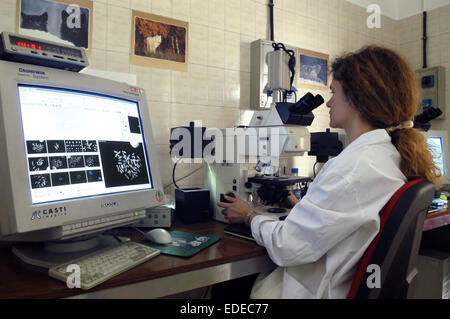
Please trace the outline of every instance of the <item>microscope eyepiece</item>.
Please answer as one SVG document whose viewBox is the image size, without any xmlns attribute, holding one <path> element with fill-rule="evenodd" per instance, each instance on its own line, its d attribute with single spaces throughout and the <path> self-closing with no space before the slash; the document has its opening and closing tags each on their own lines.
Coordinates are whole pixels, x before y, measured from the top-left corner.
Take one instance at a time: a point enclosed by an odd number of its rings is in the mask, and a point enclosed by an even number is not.
<svg viewBox="0 0 450 319">
<path fill-rule="evenodd" d="M 292 113 L 297 114 L 305 115 L 312 111 L 319 106 L 324 103 L 324 100 L 322 96 L 318 94 L 319 95 L 314 96 L 312 93 L 308 92 L 308 93 L 304 95 L 301 99 L 292 106 L 291 111 Z"/>
</svg>

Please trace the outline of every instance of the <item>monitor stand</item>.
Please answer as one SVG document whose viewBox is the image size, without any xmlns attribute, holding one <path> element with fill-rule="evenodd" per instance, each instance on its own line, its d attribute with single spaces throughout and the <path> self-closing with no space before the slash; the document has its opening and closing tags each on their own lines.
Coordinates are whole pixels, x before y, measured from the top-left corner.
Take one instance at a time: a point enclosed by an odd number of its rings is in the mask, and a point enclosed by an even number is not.
<svg viewBox="0 0 450 319">
<path fill-rule="evenodd" d="M 67 240 L 38 243 L 20 243 L 13 246 L 12 251 L 19 259 L 28 264 L 45 268 L 50 268 L 60 264 L 63 264 L 110 246 L 116 245 L 129 240 L 129 238 L 107 235 L 100 235 L 83 236 L 74 238 Z"/>
</svg>

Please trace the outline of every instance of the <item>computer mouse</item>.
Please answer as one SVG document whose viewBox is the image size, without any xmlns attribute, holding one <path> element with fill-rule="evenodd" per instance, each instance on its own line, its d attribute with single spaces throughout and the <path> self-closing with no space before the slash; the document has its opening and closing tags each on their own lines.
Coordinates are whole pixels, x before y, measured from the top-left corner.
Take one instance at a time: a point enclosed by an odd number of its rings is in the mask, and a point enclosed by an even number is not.
<svg viewBox="0 0 450 319">
<path fill-rule="evenodd" d="M 144 235 L 145 239 L 157 244 L 168 244 L 172 242 L 172 238 L 170 234 L 167 230 L 161 228 L 157 228 L 152 230 L 151 230 Z"/>
</svg>

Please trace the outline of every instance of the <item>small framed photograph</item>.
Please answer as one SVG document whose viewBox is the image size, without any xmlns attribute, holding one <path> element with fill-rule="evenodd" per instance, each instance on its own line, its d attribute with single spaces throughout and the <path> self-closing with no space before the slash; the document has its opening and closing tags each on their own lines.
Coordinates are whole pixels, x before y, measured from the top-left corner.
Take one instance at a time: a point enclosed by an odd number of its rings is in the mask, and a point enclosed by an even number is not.
<svg viewBox="0 0 450 319">
<path fill-rule="evenodd" d="M 303 88 L 324 90 L 328 90 L 328 65 L 329 55 L 312 51 L 302 49 L 298 49 L 299 57 L 299 82 L 298 84 L 299 88 Z"/>
<path fill-rule="evenodd" d="M 16 19 L 16 32 L 25 35 L 59 43 L 81 47 L 85 49 L 89 57 L 92 45 L 92 20 L 93 2 L 90 0 L 17 0 Z"/>
<path fill-rule="evenodd" d="M 182 21 L 146 13 L 132 10 L 131 63 L 144 66 L 148 66 L 187 72 L 188 70 L 188 37 L 189 31 L 187 22 Z"/>
</svg>

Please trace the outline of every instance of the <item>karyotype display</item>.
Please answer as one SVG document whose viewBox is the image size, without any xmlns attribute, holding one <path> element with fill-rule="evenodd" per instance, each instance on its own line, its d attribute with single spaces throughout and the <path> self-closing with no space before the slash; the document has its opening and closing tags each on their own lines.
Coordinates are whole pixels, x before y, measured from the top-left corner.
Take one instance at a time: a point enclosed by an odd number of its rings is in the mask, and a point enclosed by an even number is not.
<svg viewBox="0 0 450 319">
<path fill-rule="evenodd" d="M 142 142 L 132 146 L 129 142 L 111 141 L 99 141 L 99 145 L 105 182 L 106 187 L 112 187 L 130 185 L 144 184 L 149 183 L 149 179 L 144 151 Z"/>
<path fill-rule="evenodd" d="M 150 179 L 147 168 L 145 155 L 142 142 L 133 146 L 129 142 L 115 141 L 73 140 L 56 140 L 36 141 L 27 141 L 28 163 L 32 188 L 39 188 L 98 182 L 104 182 L 106 188 L 149 183 Z M 84 153 L 96 153 L 94 154 L 82 154 Z M 55 153 L 64 153 L 59 155 Z"/>
</svg>

